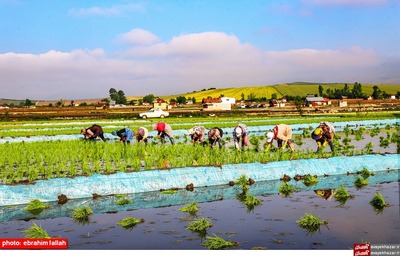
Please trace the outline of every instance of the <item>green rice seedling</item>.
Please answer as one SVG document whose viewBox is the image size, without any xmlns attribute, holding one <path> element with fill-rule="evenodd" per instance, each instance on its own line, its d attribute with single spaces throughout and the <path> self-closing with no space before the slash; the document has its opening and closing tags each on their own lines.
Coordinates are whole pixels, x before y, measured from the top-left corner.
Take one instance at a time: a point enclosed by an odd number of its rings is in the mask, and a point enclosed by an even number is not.
<svg viewBox="0 0 400 256">
<path fill-rule="evenodd" d="M 79 223 L 81 223 L 83 224 L 88 222 L 89 220 L 89 216 L 93 214 L 93 213 L 92 209 L 88 206 L 84 207 L 79 207 L 75 209 L 73 214 L 72 217 L 73 219 Z"/>
<path fill-rule="evenodd" d="M 367 168 L 364 167 L 362 170 L 362 171 L 356 173 L 360 175 L 365 179 L 369 178 L 371 175 L 375 175 L 374 174 L 370 172 Z"/>
<path fill-rule="evenodd" d="M 380 139 L 380 147 L 386 148 L 388 147 L 390 143 L 389 139 L 385 138 L 381 136 Z"/>
<path fill-rule="evenodd" d="M 384 207 L 389 206 L 389 204 L 385 202 L 385 201 L 381 193 L 377 192 L 369 203 L 369 204 L 373 206 L 378 213 L 379 213 L 383 211 Z"/>
<path fill-rule="evenodd" d="M 205 218 L 201 218 L 201 219 L 191 222 L 186 228 L 188 230 L 199 233 L 199 234 L 204 236 L 206 233 L 208 228 L 212 227 L 213 225 L 211 221 L 209 219 Z"/>
<path fill-rule="evenodd" d="M 121 220 L 122 221 L 117 222 L 117 224 L 125 229 L 133 229 L 137 224 L 142 223 L 146 220 L 142 219 L 139 219 L 132 217 L 128 217 Z"/>
<path fill-rule="evenodd" d="M 182 212 L 187 212 L 193 215 L 197 213 L 199 209 L 196 202 L 194 202 L 190 203 L 190 204 L 183 207 L 179 209 Z"/>
<path fill-rule="evenodd" d="M 338 204 L 341 205 L 341 206 L 345 204 L 349 198 L 353 198 L 353 196 L 349 194 L 346 188 L 342 185 L 340 185 L 340 186 L 336 191 L 334 195 L 335 200 L 340 203 Z"/>
<path fill-rule="evenodd" d="M 372 153 L 373 148 L 373 144 L 372 141 L 368 143 L 365 145 L 365 146 L 362 151 L 364 154 L 368 154 Z"/>
<path fill-rule="evenodd" d="M 40 227 L 35 223 L 33 223 L 33 225 L 27 229 L 22 231 L 25 235 L 26 238 L 51 238 L 45 230 Z"/>
<path fill-rule="evenodd" d="M 255 195 L 250 194 L 246 194 L 244 198 L 243 199 L 242 203 L 246 205 L 249 213 L 250 212 L 253 211 L 255 206 L 260 205 L 262 202 L 263 201 L 259 199 L 254 196 Z"/>
<path fill-rule="evenodd" d="M 235 184 L 239 185 L 240 187 L 241 185 L 242 191 L 243 194 L 247 193 L 248 189 L 249 191 L 248 179 L 246 175 L 245 174 L 241 175 L 236 181 Z"/>
<path fill-rule="evenodd" d="M 317 233 L 315 232 L 320 231 L 320 226 L 322 225 L 326 225 L 329 223 L 326 221 L 316 217 L 311 214 L 307 213 L 305 213 L 301 218 L 296 221 L 297 224 L 302 228 L 308 231 L 307 235 L 308 234 L 310 233 L 312 234 Z"/>
<path fill-rule="evenodd" d="M 285 182 L 282 182 L 278 190 L 279 194 L 285 196 L 283 197 L 287 197 L 289 196 L 294 192 L 297 190 L 291 185 Z"/>
<path fill-rule="evenodd" d="M 24 209 L 32 214 L 37 215 L 41 213 L 44 209 L 46 209 L 50 208 L 50 205 L 46 204 L 45 204 L 38 199 L 35 199 L 31 201 Z"/>
<path fill-rule="evenodd" d="M 161 191 L 162 194 L 176 194 L 177 192 L 177 190 L 173 189 L 169 189 Z"/>
<path fill-rule="evenodd" d="M 357 188 L 361 188 L 369 184 L 369 183 L 365 178 L 360 175 L 359 174 L 354 182 L 354 184 Z"/>
<path fill-rule="evenodd" d="M 304 185 L 309 186 L 315 185 L 315 184 L 319 182 L 318 178 L 315 176 L 309 175 L 311 174 L 306 174 L 304 177 L 303 181 Z"/>
<path fill-rule="evenodd" d="M 259 151 L 260 141 L 258 137 L 254 135 L 251 135 L 249 140 L 251 145 L 254 147 L 252 147 L 255 152 L 258 152 Z"/>
<path fill-rule="evenodd" d="M 233 241 L 228 241 L 222 238 L 217 236 L 214 233 L 214 236 L 210 237 L 211 236 L 206 237 L 206 240 L 201 244 L 205 247 L 212 250 L 219 250 L 227 248 L 230 248 L 238 246 L 238 243 Z"/>
<path fill-rule="evenodd" d="M 391 136 L 390 142 L 393 143 L 398 143 L 400 139 L 399 134 L 398 136 L 397 132 L 393 132 Z"/>
<path fill-rule="evenodd" d="M 117 200 L 116 203 L 116 204 L 121 205 L 131 204 L 132 202 L 133 201 L 128 198 L 127 197 L 126 195 L 123 195 L 119 197 L 121 198 Z"/>
</svg>

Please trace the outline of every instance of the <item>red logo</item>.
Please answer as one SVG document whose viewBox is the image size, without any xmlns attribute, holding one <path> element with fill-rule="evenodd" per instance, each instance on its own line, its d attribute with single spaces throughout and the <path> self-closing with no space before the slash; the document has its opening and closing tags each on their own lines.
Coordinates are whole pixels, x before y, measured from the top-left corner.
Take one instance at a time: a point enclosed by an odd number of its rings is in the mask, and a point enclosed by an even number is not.
<svg viewBox="0 0 400 256">
<path fill-rule="evenodd" d="M 353 246 L 354 256 L 370 256 L 370 244 L 354 244 Z"/>
</svg>

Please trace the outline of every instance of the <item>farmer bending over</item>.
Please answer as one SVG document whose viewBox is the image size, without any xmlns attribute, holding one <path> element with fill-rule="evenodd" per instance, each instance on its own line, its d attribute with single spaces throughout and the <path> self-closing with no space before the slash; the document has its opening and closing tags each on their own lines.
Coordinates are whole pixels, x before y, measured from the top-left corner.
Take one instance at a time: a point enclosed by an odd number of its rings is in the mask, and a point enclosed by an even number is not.
<svg viewBox="0 0 400 256">
<path fill-rule="evenodd" d="M 222 145 L 221 140 L 223 136 L 223 130 L 217 127 L 215 127 L 211 129 L 210 130 L 208 133 L 208 138 L 210 146 L 213 147 L 218 143 L 220 149 L 221 147 L 222 149 Z"/>
<path fill-rule="evenodd" d="M 233 137 L 235 148 L 239 150 L 245 148 L 243 147 L 248 146 L 248 129 L 246 125 L 242 124 L 237 124 L 239 125 L 236 125 L 233 131 Z"/>
<path fill-rule="evenodd" d="M 165 143 L 165 137 L 168 137 L 172 145 L 173 144 L 174 144 L 173 132 L 171 127 L 170 125 L 165 123 L 166 122 L 160 122 L 152 125 L 152 130 L 157 130 L 158 134 L 157 135 L 160 140 L 161 138 L 161 142 L 164 143 Z"/>
<path fill-rule="evenodd" d="M 131 129 L 127 128 L 124 128 L 120 130 L 114 130 L 112 133 L 112 135 L 120 137 L 120 141 L 122 141 L 125 145 L 125 143 L 130 144 L 130 142 L 133 138 L 133 133 Z"/>
<path fill-rule="evenodd" d="M 267 141 L 268 145 L 267 146 L 266 151 L 269 151 L 274 139 L 277 140 L 278 148 L 285 148 L 287 144 L 288 144 L 292 152 L 294 152 L 295 148 L 294 144 L 291 139 L 292 139 L 292 128 L 288 125 L 284 124 L 280 124 L 276 126 L 275 126 L 271 131 L 267 133 Z"/>
<path fill-rule="evenodd" d="M 138 143 L 143 142 L 146 144 L 147 144 L 148 140 L 148 136 L 149 134 L 148 129 L 144 127 L 140 127 L 135 133 L 136 140 Z"/>
<path fill-rule="evenodd" d="M 83 134 L 85 140 L 91 140 L 93 141 L 97 139 L 97 137 L 101 137 L 99 138 L 106 142 L 106 139 L 105 139 L 103 130 L 101 126 L 95 124 L 90 127 L 81 129 L 81 134 Z"/>
<path fill-rule="evenodd" d="M 205 126 L 195 126 L 189 130 L 188 134 L 191 138 L 193 144 L 199 143 L 203 144 L 204 143 L 206 130 L 204 127 Z"/>
<path fill-rule="evenodd" d="M 332 152 L 334 151 L 334 147 L 333 140 L 335 133 L 335 129 L 333 125 L 331 123 L 327 122 L 321 122 L 317 128 L 313 131 L 311 136 L 317 143 L 318 149 L 317 147 L 317 152 L 325 148 L 328 143 Z"/>
</svg>

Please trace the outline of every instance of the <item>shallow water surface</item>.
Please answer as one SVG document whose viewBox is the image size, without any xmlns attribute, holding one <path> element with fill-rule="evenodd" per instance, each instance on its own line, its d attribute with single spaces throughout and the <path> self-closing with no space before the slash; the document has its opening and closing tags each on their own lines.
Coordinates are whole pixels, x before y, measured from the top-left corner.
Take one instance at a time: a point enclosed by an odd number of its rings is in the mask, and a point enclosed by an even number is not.
<svg viewBox="0 0 400 256">
<path fill-rule="evenodd" d="M 69 215 L 62 214 L 58 217 L 31 219 L 27 221 L 15 219 L 0 223 L 0 237 L 7 238 L 24 237 L 22 231 L 30 227 L 34 222 L 46 230 L 49 235 L 67 238 L 69 242 L 69 249 L 85 250 L 112 249 L 139 250 L 155 249 L 172 250 L 202 250 L 207 248 L 201 245 L 205 237 L 185 229 L 191 221 L 201 218 L 208 218 L 214 225 L 207 230 L 207 236 L 216 235 L 230 241 L 237 241 L 240 245 L 233 249 L 271 249 L 275 250 L 290 249 L 351 250 L 354 243 L 370 242 L 374 244 L 398 243 L 399 223 L 399 170 L 389 172 L 391 176 L 397 177 L 396 180 L 370 184 L 360 189 L 350 185 L 356 176 L 325 177 L 324 184 L 336 184 L 329 188 L 337 188 L 337 181 L 343 184 L 354 198 L 350 199 L 342 206 L 334 199 L 326 200 L 315 193 L 313 187 L 308 187 L 287 197 L 271 192 L 271 183 L 259 182 L 251 186 L 249 192 L 263 201 L 251 211 L 235 197 L 241 192 L 239 187 L 217 186 L 191 192 L 183 191 L 185 197 L 178 206 L 170 203 L 161 207 L 139 208 L 124 206 L 120 211 L 96 212 L 90 218 L 90 222 L 84 225 L 76 222 Z M 322 225 L 318 233 L 309 233 L 297 225 L 296 221 L 307 212 L 329 223 L 326 227 Z M 210 190 L 216 195 L 212 201 L 197 203 L 199 210 L 195 216 L 179 211 L 181 207 L 191 202 L 190 194 L 211 194 Z M 389 205 L 380 214 L 368 203 L 378 191 Z M 126 217 L 144 218 L 145 222 L 136 225 L 133 229 L 126 230 L 115 223 Z M 151 206 L 151 192 L 132 196 L 135 200 L 148 201 Z M 177 196 L 165 194 L 162 198 L 169 202 L 166 198 Z M 107 203 L 118 209 L 114 201 L 112 200 Z M 99 199 L 87 199 L 86 204 Z M 85 206 L 85 199 L 79 202 Z M 63 207 L 73 202 L 66 203 Z M 231 192 L 223 191 L 227 189 Z"/>
</svg>

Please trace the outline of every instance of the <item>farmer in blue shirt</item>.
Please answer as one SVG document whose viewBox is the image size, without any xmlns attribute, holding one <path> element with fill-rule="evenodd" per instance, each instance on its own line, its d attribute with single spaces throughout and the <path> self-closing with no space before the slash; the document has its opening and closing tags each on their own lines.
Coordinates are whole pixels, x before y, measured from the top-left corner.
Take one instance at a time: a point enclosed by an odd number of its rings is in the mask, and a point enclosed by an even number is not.
<svg viewBox="0 0 400 256">
<path fill-rule="evenodd" d="M 124 144 L 127 143 L 128 145 L 133 138 L 134 134 L 131 129 L 128 128 L 124 128 L 120 130 L 115 130 L 111 133 L 112 135 L 120 137 L 120 142 L 121 140 Z"/>
</svg>

